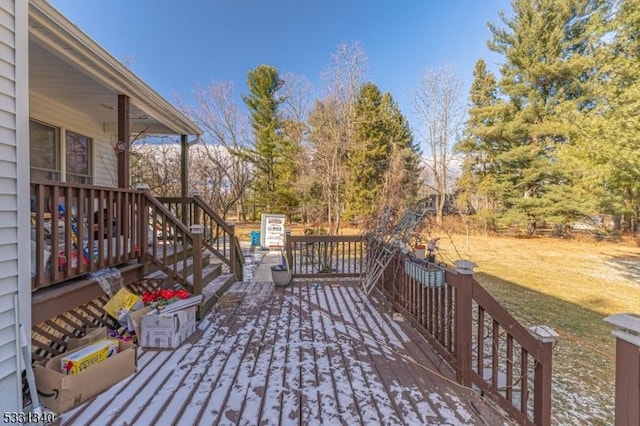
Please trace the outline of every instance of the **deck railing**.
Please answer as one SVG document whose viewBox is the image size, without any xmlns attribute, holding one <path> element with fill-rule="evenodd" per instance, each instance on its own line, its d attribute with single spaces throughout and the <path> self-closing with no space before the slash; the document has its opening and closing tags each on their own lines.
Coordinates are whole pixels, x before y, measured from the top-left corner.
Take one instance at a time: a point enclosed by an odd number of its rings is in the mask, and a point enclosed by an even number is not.
<svg viewBox="0 0 640 426">
<path fill-rule="evenodd" d="M 143 193 L 136 191 L 115 188 L 97 187 L 56 182 L 31 182 L 31 205 L 32 289 L 34 290 L 77 277 L 109 267 L 118 265 L 138 258 L 146 231 L 140 220 L 145 202 Z"/>
<path fill-rule="evenodd" d="M 640 384 L 640 338 L 640 315 L 622 313 L 609 316 L 603 320 L 614 327 L 612 332 L 616 339 L 615 355 L 616 359 L 615 376 L 615 426 L 623 426 L 640 425 Z"/>
<path fill-rule="evenodd" d="M 294 277 L 305 278 L 350 277 L 358 277 L 363 266 L 365 244 L 363 236 L 287 236 L 286 247 L 287 256 Z"/>
<path fill-rule="evenodd" d="M 235 226 L 226 222 L 205 202 L 198 196 L 192 197 L 159 197 L 158 200 L 174 215 L 183 221 L 186 226 L 202 225 L 204 232 L 202 242 L 203 246 L 211 252 L 229 267 L 230 271 L 234 274 L 237 280 L 242 281 L 244 258 L 235 231 Z"/>
<path fill-rule="evenodd" d="M 202 238 L 197 232 L 193 232 L 147 192 L 143 191 L 56 182 L 31 182 L 32 261 L 32 290 L 37 290 L 107 268 L 121 265 L 130 261 L 147 262 L 155 264 L 176 281 L 186 286 L 195 294 L 201 294 L 202 278 Z M 187 275 L 189 270 L 194 277 L 189 281 Z M 188 267 L 190 255 L 193 263 Z"/>
<path fill-rule="evenodd" d="M 190 229 L 163 206 L 159 200 L 144 192 L 147 201 L 144 213 L 143 223 L 147 223 L 150 234 L 144 243 L 142 252 L 148 261 L 159 266 L 171 278 L 184 286 L 194 294 L 198 295 L 202 294 L 203 281 L 202 276 L 202 233 L 195 227 Z M 192 281 L 188 279 L 190 269 L 192 272 Z M 189 261 L 193 262 L 190 268 Z"/>
<path fill-rule="evenodd" d="M 551 377 L 552 343 L 539 341 L 504 309 L 471 275 L 464 275 L 449 269 L 444 270 L 444 280 L 426 281 L 420 273 L 410 272 L 416 267 L 405 264 L 414 262 L 398 254 L 385 270 L 379 286 L 396 308 L 408 317 L 430 342 L 436 351 L 455 368 L 458 382 L 463 385 L 475 388 L 492 398 L 520 424 L 549 425 L 551 416 Z"/>
</svg>

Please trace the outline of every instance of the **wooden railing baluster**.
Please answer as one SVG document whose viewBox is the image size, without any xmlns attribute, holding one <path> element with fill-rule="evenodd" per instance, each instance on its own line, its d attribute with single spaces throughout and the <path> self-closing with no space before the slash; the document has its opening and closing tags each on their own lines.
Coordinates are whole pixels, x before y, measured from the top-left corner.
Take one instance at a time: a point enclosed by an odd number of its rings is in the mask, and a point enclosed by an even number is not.
<svg viewBox="0 0 640 426">
<path fill-rule="evenodd" d="M 141 200 L 135 197 L 133 191 L 117 188 L 109 188 L 59 182 L 41 182 L 35 181 L 31 183 L 34 270 L 32 274 L 32 290 L 36 290 L 106 268 L 121 264 L 139 257 L 137 224 L 132 213 L 140 207 L 135 205 Z"/>
<path fill-rule="evenodd" d="M 360 265 L 361 260 L 357 257 L 363 255 L 364 240 L 363 236 L 289 236 L 285 246 L 294 278 L 353 277 L 359 276 L 361 272 Z"/>
<path fill-rule="evenodd" d="M 437 352 L 455 369 L 457 381 L 462 385 L 476 388 L 493 399 L 519 423 L 547 425 L 551 422 L 551 381 L 552 345 L 549 341 L 539 340 L 520 324 L 469 275 L 446 269 L 444 283 L 434 286 L 422 284 L 416 278 L 412 268 L 405 269 L 404 262 L 410 262 L 405 256 L 397 255 L 384 272 L 379 288 L 388 299 L 394 302 L 393 306 L 405 315 L 429 341 Z M 520 358 L 514 356 L 516 346 L 520 351 Z M 529 377 L 533 377 L 533 389 L 529 388 Z M 519 389 L 520 399 L 514 395 Z M 519 368 L 519 376 L 513 373 Z"/>
</svg>

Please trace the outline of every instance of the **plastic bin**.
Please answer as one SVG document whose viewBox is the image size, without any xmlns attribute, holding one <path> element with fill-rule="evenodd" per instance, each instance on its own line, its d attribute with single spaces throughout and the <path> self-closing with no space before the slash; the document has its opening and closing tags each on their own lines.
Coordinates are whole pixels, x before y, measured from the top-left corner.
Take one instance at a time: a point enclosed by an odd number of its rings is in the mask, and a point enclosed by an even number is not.
<svg viewBox="0 0 640 426">
<path fill-rule="evenodd" d="M 254 246 L 259 246 L 260 244 L 260 239 L 261 233 L 258 231 L 252 231 L 250 232 L 251 238 L 251 245 Z"/>
</svg>

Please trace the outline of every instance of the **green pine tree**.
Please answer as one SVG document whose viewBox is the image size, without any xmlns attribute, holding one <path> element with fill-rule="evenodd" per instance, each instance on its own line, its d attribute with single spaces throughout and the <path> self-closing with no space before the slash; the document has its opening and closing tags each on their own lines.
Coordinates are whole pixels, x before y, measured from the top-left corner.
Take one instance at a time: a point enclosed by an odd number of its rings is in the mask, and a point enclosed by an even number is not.
<svg viewBox="0 0 640 426">
<path fill-rule="evenodd" d="M 478 213 L 488 223 L 492 223 L 498 213 L 502 211 L 496 191 L 497 187 L 496 177 L 499 165 L 497 161 L 497 156 L 506 150 L 505 141 L 500 137 L 499 128 L 496 124 L 504 108 L 502 101 L 498 97 L 498 92 L 496 79 L 492 72 L 487 70 L 485 61 L 481 59 L 476 62 L 474 70 L 474 80 L 470 89 L 470 101 L 469 118 L 466 124 L 465 138 L 456 144 L 456 151 L 463 154 L 462 170 L 457 182 L 458 194 L 458 204 Z"/>
<path fill-rule="evenodd" d="M 254 190 L 257 208 L 263 211 L 290 214 L 298 201 L 294 189 L 294 183 L 297 176 L 297 168 L 295 157 L 299 146 L 290 139 L 283 136 L 283 128 L 284 124 L 280 112 L 282 100 L 278 98 L 278 92 L 283 83 L 276 68 L 268 65 L 260 65 L 248 73 L 247 82 L 250 94 L 242 97 L 249 110 L 255 139 L 254 149 L 241 151 L 241 155 L 252 163 L 256 169 L 256 178 L 254 182 Z"/>
<path fill-rule="evenodd" d="M 640 62 L 640 9 L 636 0 L 607 1 L 600 15 L 599 27 L 593 31 L 596 35 L 607 34 L 610 38 L 599 39 L 598 49 L 595 54 L 597 70 L 590 82 L 592 100 L 584 115 L 574 120 L 576 134 L 581 143 L 574 154 L 584 160 L 583 166 L 589 173 L 591 191 L 599 196 L 599 211 L 614 215 L 618 227 L 636 231 L 640 217 L 640 120 L 640 72 L 638 66 Z"/>
<path fill-rule="evenodd" d="M 501 16 L 507 28 L 490 27 L 494 38 L 489 44 L 490 48 L 504 57 L 497 95 L 499 100 L 472 109 L 470 136 L 480 141 L 480 146 L 497 144 L 496 156 L 485 182 L 492 184 L 487 190 L 495 195 L 501 220 L 507 222 L 525 223 L 533 227 L 538 220 L 562 223 L 589 213 L 591 208 L 588 197 L 574 196 L 571 203 L 558 202 L 569 194 L 576 193 L 582 170 L 568 169 L 562 158 L 574 142 L 571 137 L 572 126 L 563 119 L 563 111 L 571 110 L 586 101 L 588 94 L 584 86 L 594 62 L 588 52 L 590 45 L 589 30 L 590 18 L 600 2 L 588 0 L 513 0 L 513 17 Z"/>
<path fill-rule="evenodd" d="M 402 114 L 390 94 L 386 93 L 382 94 L 374 83 L 366 83 L 360 88 L 354 108 L 354 144 L 348 154 L 347 164 L 350 171 L 345 194 L 346 204 L 345 217 L 349 219 L 372 216 L 379 206 L 391 164 L 401 170 L 393 170 L 398 179 L 396 185 L 403 185 L 403 193 L 409 199 L 414 198 L 417 192 L 419 171 L 419 158 L 407 120 Z M 392 191 L 399 192 L 397 186 Z"/>
</svg>

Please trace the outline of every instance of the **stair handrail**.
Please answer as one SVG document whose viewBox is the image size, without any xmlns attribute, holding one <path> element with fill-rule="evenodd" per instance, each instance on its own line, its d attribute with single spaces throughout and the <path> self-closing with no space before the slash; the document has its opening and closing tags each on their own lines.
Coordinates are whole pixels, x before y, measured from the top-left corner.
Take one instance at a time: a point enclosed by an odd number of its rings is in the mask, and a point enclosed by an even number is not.
<svg viewBox="0 0 640 426">
<path fill-rule="evenodd" d="M 242 268 L 245 263 L 244 255 L 241 250 L 239 241 L 235 232 L 235 226 L 229 224 L 221 217 L 205 202 L 195 193 L 192 198 L 194 204 L 198 207 L 227 233 L 229 234 L 230 241 L 228 265 L 238 280 L 242 280 L 243 277 Z M 209 242 L 205 240 L 204 244 L 209 250 L 213 250 L 213 247 L 210 247 Z"/>
<path fill-rule="evenodd" d="M 202 250 L 203 240 L 201 232 L 193 231 L 168 209 L 162 203 L 145 189 L 141 189 L 146 201 L 155 208 L 156 214 L 159 213 L 174 227 L 184 236 L 183 246 L 185 242 L 190 244 L 192 249 L 193 263 L 193 274 L 192 293 L 196 295 L 202 294 L 202 288 L 203 284 L 202 279 Z M 163 248 L 163 257 L 159 256 L 155 247 L 149 252 L 147 245 L 149 240 L 147 233 L 141 240 L 144 245 L 141 251 L 141 257 L 152 256 L 152 262 L 160 265 L 164 272 L 169 272 L 174 280 L 187 287 L 190 287 L 186 276 L 177 270 L 178 260 L 174 249 L 174 261 L 170 263 L 166 261 L 167 255 L 166 244 Z M 141 220 L 148 225 L 142 228 L 145 233 L 149 231 L 149 224 L 153 231 L 152 240 L 155 244 L 157 240 L 156 227 L 149 216 L 149 209 L 145 207 L 143 211 L 144 216 Z M 186 266 L 187 258 L 184 254 L 187 252 L 187 247 L 183 247 L 183 256 L 181 260 L 183 264 L 183 271 L 187 270 Z M 163 232 L 166 232 L 166 223 L 163 223 Z"/>
<path fill-rule="evenodd" d="M 208 220 L 213 224 L 218 227 L 223 236 L 222 248 L 217 244 L 213 244 L 213 240 L 207 238 L 203 238 L 203 246 L 213 253 L 217 257 L 230 268 L 238 280 L 242 280 L 242 270 L 245 260 L 236 234 L 234 225 L 228 223 L 207 203 L 196 193 L 191 197 L 158 197 L 159 202 L 163 203 L 170 206 L 169 211 L 174 209 L 176 216 L 181 216 L 187 225 L 201 224 L 205 225 L 205 232 L 213 232 L 212 229 L 206 229 Z"/>
</svg>

